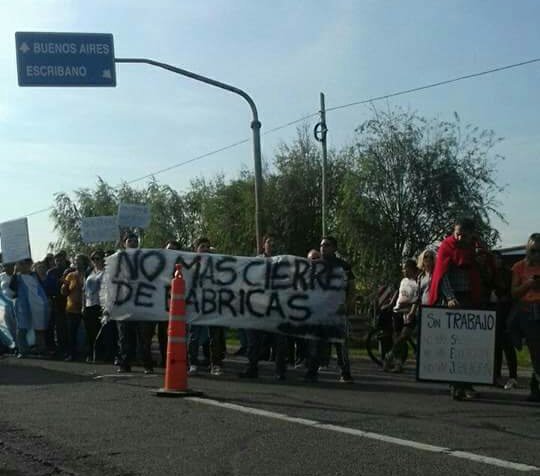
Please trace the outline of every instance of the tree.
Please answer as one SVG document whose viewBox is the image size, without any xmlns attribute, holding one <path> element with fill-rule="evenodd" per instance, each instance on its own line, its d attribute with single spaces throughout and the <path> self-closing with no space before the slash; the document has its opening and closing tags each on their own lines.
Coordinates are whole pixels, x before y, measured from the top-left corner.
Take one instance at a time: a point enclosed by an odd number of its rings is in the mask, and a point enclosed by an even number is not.
<svg viewBox="0 0 540 476">
<path fill-rule="evenodd" d="M 441 240 L 450 230 L 454 220 L 461 216 L 469 216 L 475 219 L 485 240 L 492 244 L 499 236 L 491 226 L 490 217 L 494 215 L 501 217 L 496 196 L 501 189 L 494 180 L 495 163 L 499 157 L 492 152 L 499 140 L 492 131 L 481 131 L 468 125 L 463 126 L 457 113 L 453 122 L 428 120 L 414 113 L 398 110 L 384 112 L 374 110 L 374 117 L 356 129 L 355 144 L 344 152 L 350 159 L 350 171 L 340 190 L 340 206 L 337 217 L 339 234 L 347 246 L 359 271 L 370 281 L 396 279 L 401 261 L 407 257 L 415 256 L 427 246 Z"/>
<path fill-rule="evenodd" d="M 192 218 L 199 235 L 203 235 L 208 237 L 219 253 L 238 255 L 252 255 L 255 249 L 255 240 L 253 174 L 244 170 L 238 177 L 228 182 L 220 175 L 211 180 L 198 179 L 192 182 L 191 189 L 187 194 L 187 199 L 192 205 Z"/>
<path fill-rule="evenodd" d="M 57 193 L 51 216 L 54 222 L 54 228 L 60 237 L 53 247 L 57 249 L 64 249 L 72 254 L 79 252 L 86 252 L 91 248 L 82 242 L 80 230 L 80 225 L 82 217 L 89 217 L 107 215 L 116 215 L 119 203 L 146 204 L 150 207 L 151 222 L 147 230 L 144 230 L 143 245 L 150 248 L 154 247 L 159 248 L 169 239 L 177 239 L 188 247 L 191 236 L 189 222 L 189 213 L 186 212 L 183 197 L 169 186 L 158 184 L 155 180 L 151 180 L 145 189 L 138 190 L 125 183 L 115 189 L 99 177 L 94 190 L 87 188 L 76 190 L 73 198 L 65 193 Z M 103 243 L 108 248 L 116 248 L 117 243 Z"/>
<path fill-rule="evenodd" d="M 354 143 L 338 152 L 330 152 L 327 175 L 328 199 L 328 233 L 338 237 L 340 250 L 353 265 L 359 286 L 368 290 L 378 283 L 398 280 L 401 260 L 416 255 L 427 246 L 437 242 L 450 232 L 454 220 L 461 216 L 473 216 L 487 244 L 493 244 L 499 237 L 490 220 L 493 215 L 501 217 L 496 198 L 501 189 L 493 178 L 498 157 L 492 150 L 499 141 L 492 131 L 484 131 L 462 124 L 457 113 L 453 121 L 428 120 L 414 113 L 397 109 L 384 112 L 373 110 L 373 117 L 358 127 Z M 116 189 L 99 179 L 95 190 L 85 189 L 76 191 L 73 197 L 58 193 L 52 214 L 60 239 L 56 246 L 75 251 L 85 249 L 80 240 L 80 217 L 115 214 L 120 202 L 149 204 L 153 220 L 145 233 L 143 247 L 161 247 L 167 239 L 177 238 L 187 250 L 198 236 L 207 236 L 220 253 L 251 256 L 255 251 L 253 173 L 244 169 L 236 178 L 227 181 L 220 175 L 210 179 L 200 178 L 192 182 L 189 192 L 180 194 L 170 187 L 153 180 L 143 189 L 134 189 L 126 183 Z M 276 252 L 305 256 L 309 248 L 318 247 L 321 234 L 321 157 L 318 147 L 306 125 L 298 129 L 296 138 L 289 144 L 282 144 L 276 152 L 272 166 L 266 169 L 263 193 L 263 232 L 271 232 L 277 241 Z"/>
<path fill-rule="evenodd" d="M 263 191 L 263 233 L 270 233 L 276 238 L 275 252 L 305 256 L 310 248 L 317 247 L 321 236 L 321 159 L 318 146 L 314 141 L 306 125 L 298 129 L 296 139 L 290 144 L 281 144 L 277 151 L 272 167 L 265 170 L 265 181 Z M 252 171 L 242 170 L 238 177 L 226 182 L 221 175 L 209 180 L 200 179 L 193 182 L 190 190 L 185 197 L 191 204 L 200 232 L 208 236 L 219 252 L 250 255 L 255 254 L 254 201 L 254 180 Z M 343 159 L 338 155 L 331 152 L 328 171 L 329 218 L 336 217 L 338 187 L 347 171 Z M 335 220 L 329 219 L 330 229 L 335 229 Z"/>
<path fill-rule="evenodd" d="M 313 140 L 309 128 L 305 125 L 297 129 L 297 137 L 290 145 L 282 144 L 277 151 L 274 163 L 275 171 L 269 174 L 266 180 L 264 196 L 267 228 L 273 232 L 282 252 L 301 256 L 305 256 L 312 247 L 318 248 L 322 231 L 322 199 L 321 192 L 322 170 L 322 160 L 318 144 Z M 327 185 L 328 229 L 330 233 L 336 232 L 336 211 L 339 206 L 337 191 L 346 174 L 346 163 L 344 156 L 330 152 L 327 170 Z"/>
</svg>

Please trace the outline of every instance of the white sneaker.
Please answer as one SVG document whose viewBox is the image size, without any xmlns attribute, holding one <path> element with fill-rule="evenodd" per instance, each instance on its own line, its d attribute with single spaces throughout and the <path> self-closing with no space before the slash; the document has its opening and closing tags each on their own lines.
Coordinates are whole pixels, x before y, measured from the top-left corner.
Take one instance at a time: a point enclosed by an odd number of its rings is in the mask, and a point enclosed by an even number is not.
<svg viewBox="0 0 540 476">
<path fill-rule="evenodd" d="M 188 375 L 193 376 L 191 375 L 196 375 L 198 372 L 198 367 L 196 365 L 192 365 L 189 367 L 188 374 Z"/>
<path fill-rule="evenodd" d="M 223 375 L 223 371 L 221 367 L 216 365 L 217 366 L 213 366 L 211 371 L 211 375 L 215 376 L 219 376 Z"/>
<path fill-rule="evenodd" d="M 510 390 L 518 388 L 518 383 L 516 379 L 510 377 L 504 386 L 505 391 L 506 390 Z"/>
</svg>

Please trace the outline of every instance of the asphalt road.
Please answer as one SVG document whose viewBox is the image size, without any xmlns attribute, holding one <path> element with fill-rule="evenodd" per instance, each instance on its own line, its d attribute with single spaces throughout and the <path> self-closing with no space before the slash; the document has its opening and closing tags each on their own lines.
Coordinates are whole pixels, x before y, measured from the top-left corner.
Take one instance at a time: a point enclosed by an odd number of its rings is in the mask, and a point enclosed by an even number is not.
<svg viewBox="0 0 540 476">
<path fill-rule="evenodd" d="M 353 363 L 354 385 L 338 384 L 336 370 L 322 373 L 320 383 L 308 384 L 301 381 L 302 370 L 290 370 L 287 382 L 274 381 L 271 364 L 263 363 L 258 381 L 242 381 L 235 376 L 245 362 L 241 359 L 228 359 L 223 377 L 204 375 L 190 379 L 190 388 L 204 392 L 203 400 L 157 398 L 153 391 L 164 385 L 162 371 L 146 377 L 138 367 L 131 377 L 117 377 L 112 366 L 27 359 L 19 360 L 10 357 L 0 360 L 0 475 L 221 475 L 401 475 L 415 474 L 461 475 L 540 474 L 534 467 L 540 467 L 540 405 L 526 402 L 525 374 L 521 390 L 508 392 L 490 387 L 479 387 L 479 399 L 471 402 L 453 402 L 445 384 L 416 383 L 411 367 L 402 375 L 386 374 L 364 359 Z"/>
</svg>

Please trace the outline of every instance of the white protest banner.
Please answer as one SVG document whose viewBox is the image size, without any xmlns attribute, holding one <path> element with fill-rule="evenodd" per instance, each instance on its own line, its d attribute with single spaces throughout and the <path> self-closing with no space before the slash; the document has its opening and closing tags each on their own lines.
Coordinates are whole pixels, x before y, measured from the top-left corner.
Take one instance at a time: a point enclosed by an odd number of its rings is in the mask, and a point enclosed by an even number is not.
<svg viewBox="0 0 540 476">
<path fill-rule="evenodd" d="M 81 221 L 81 235 L 83 243 L 92 243 L 118 241 L 119 237 L 119 229 L 117 221 L 117 216 L 99 216 L 97 217 L 83 217 Z"/>
<path fill-rule="evenodd" d="M 201 254 L 161 249 L 127 249 L 107 258 L 106 267 L 101 287 L 101 305 L 113 320 L 163 321 L 168 319 L 170 285 L 176 264 L 181 264 L 186 285 L 186 321 L 192 324 L 257 329 L 307 337 L 323 337 L 332 340 L 343 340 L 346 317 L 340 313 L 345 299 L 346 274 L 341 267 L 331 266 L 323 261 L 311 262 L 303 258 L 291 256 L 278 256 L 270 258 L 252 258 L 213 254 Z"/>
<path fill-rule="evenodd" d="M 4 263 L 13 263 L 27 258 L 31 258 L 31 254 L 29 238 L 27 218 L 23 218 L 2 223 L 0 223 L 0 239 L 2 251 L 2 259 Z"/>
<path fill-rule="evenodd" d="M 417 372 L 418 380 L 473 383 L 482 384 L 494 384 L 494 363 L 496 316 L 495 311 L 454 309 L 448 308 L 424 307 L 421 314 Z"/>
<path fill-rule="evenodd" d="M 151 217 L 149 207 L 146 205 L 131 204 L 121 203 L 118 208 L 118 226 L 122 227 L 141 228 L 146 229 L 150 222 Z"/>
</svg>

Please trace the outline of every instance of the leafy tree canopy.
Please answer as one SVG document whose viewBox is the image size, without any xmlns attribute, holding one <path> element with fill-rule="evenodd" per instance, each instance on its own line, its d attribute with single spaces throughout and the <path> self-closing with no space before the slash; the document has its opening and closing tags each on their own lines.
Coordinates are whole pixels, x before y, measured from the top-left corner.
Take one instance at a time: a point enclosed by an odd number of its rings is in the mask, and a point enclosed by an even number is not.
<svg viewBox="0 0 540 476">
<path fill-rule="evenodd" d="M 449 233 L 456 218 L 466 216 L 474 218 L 485 242 L 491 246 L 499 237 L 491 222 L 493 215 L 502 218 L 497 197 L 502 188 L 494 181 L 498 158 L 493 149 L 500 140 L 493 132 L 462 124 L 457 113 L 452 121 L 428 120 L 413 112 L 396 109 L 383 112 L 374 109 L 371 117 L 356 129 L 354 143 L 337 152 L 330 151 L 327 173 L 328 232 L 338 237 L 341 253 L 353 264 L 360 286 L 368 289 L 381 282 L 398 280 L 401 260 L 418 255 L 425 247 L 436 243 Z M 119 202 L 149 204 L 153 220 L 144 234 L 144 247 L 161 247 L 167 239 L 178 239 L 187 250 L 198 236 L 207 236 L 218 252 L 240 255 L 255 255 L 253 173 L 244 169 L 236 178 L 229 180 L 220 175 L 207 179 L 194 179 L 188 192 L 182 194 L 152 179 L 142 190 L 125 184 L 115 189 L 99 178 L 95 188 L 78 190 L 71 196 L 62 192 L 56 196 L 52 214 L 59 237 L 56 247 L 73 251 L 86 250 L 80 239 L 80 217 L 116 214 Z M 297 136 L 291 143 L 278 146 L 272 166 L 265 169 L 263 220 L 264 230 L 274 235 L 277 253 L 305 256 L 309 249 L 318 246 L 321 233 L 321 156 L 319 146 L 312 138 L 308 127 L 298 128 Z"/>
</svg>

